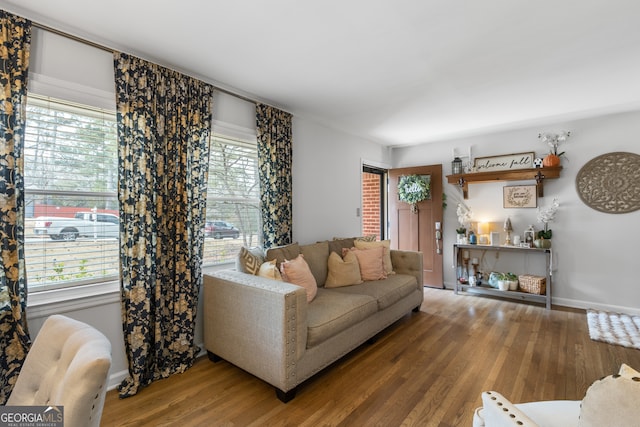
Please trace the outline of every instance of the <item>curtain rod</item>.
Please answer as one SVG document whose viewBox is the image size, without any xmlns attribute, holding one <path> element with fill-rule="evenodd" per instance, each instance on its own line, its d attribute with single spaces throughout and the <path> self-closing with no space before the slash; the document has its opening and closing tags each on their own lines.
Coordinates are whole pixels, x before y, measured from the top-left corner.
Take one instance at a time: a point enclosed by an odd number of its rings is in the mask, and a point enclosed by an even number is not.
<svg viewBox="0 0 640 427">
<path fill-rule="evenodd" d="M 82 38 L 42 24 L 32 21 L 32 26 L 46 31 L 93 47 L 113 54 L 113 53 L 118 52 L 114 49 L 92 41 L 88 40 Z M 212 84 L 211 85 L 215 90 L 233 96 L 240 99 L 254 104 L 258 104 L 258 101 L 222 88 L 216 86 Z"/>
</svg>

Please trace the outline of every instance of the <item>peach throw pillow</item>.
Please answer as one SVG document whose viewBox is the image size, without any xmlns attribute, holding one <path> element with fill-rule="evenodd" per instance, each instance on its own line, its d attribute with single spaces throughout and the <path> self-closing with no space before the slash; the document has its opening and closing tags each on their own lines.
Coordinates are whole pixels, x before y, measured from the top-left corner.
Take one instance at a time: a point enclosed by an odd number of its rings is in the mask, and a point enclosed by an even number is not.
<svg viewBox="0 0 640 427">
<path fill-rule="evenodd" d="M 317 293 L 317 283 L 309 267 L 302 254 L 299 254 L 294 260 L 285 260 L 281 265 L 281 272 L 283 280 L 290 283 L 306 288 L 307 297 L 307 301 L 310 302 L 314 299 Z"/>
<path fill-rule="evenodd" d="M 354 244 L 357 249 L 367 249 L 382 246 L 384 249 L 383 259 L 385 271 L 387 275 L 393 273 L 393 268 L 390 253 L 390 240 L 376 241 L 364 241 L 356 240 Z"/>
<path fill-rule="evenodd" d="M 351 251 L 347 251 L 343 259 L 342 257 L 335 252 L 331 252 L 328 259 L 328 275 L 325 284 L 325 288 L 333 288 L 358 284 L 362 283 L 359 264 L 356 255 Z"/>
<path fill-rule="evenodd" d="M 360 249 L 354 248 L 347 250 L 352 252 L 356 255 L 359 264 L 361 277 L 363 281 L 368 281 L 379 280 L 387 278 L 385 271 L 383 259 L 384 251 L 384 246 L 377 246 L 367 249 Z M 346 250 L 342 252 L 346 254 Z"/>
</svg>

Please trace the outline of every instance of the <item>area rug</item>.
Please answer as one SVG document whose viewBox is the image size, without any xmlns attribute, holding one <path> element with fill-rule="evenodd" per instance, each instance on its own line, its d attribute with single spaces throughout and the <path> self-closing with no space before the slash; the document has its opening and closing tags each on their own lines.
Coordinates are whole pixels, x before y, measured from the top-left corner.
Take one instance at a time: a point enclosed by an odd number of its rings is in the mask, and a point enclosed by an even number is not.
<svg viewBox="0 0 640 427">
<path fill-rule="evenodd" d="M 587 312 L 587 318 L 589 329 L 589 333 L 592 340 L 605 342 L 631 348 L 640 349 L 640 316 L 636 316 L 624 314 L 589 309 Z"/>
</svg>

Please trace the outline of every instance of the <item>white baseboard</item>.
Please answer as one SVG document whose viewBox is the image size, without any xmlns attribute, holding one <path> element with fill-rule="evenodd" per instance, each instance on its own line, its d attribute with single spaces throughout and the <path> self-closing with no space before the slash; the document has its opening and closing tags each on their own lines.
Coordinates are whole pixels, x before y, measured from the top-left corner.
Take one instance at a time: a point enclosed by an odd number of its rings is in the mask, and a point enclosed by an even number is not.
<svg viewBox="0 0 640 427">
<path fill-rule="evenodd" d="M 640 308 L 634 307 L 619 306 L 615 305 L 590 302 L 586 301 L 553 297 L 552 300 L 552 304 L 565 307 L 582 309 L 586 310 L 591 309 L 621 313 L 632 315 L 640 315 Z M 450 283 L 445 283 L 446 289 L 452 290 L 454 289 L 454 285 Z"/>
<path fill-rule="evenodd" d="M 585 309 L 595 309 L 599 310 L 619 313 L 623 313 L 631 315 L 640 315 L 640 308 L 620 306 L 614 305 L 597 303 L 578 300 L 567 299 L 563 298 L 552 298 L 552 303 L 556 305 L 574 308 Z"/>
<path fill-rule="evenodd" d="M 112 373 L 109 377 L 107 389 L 109 391 L 117 388 L 117 386 L 121 384 L 127 377 L 129 373 L 127 369 L 116 373 Z"/>
</svg>

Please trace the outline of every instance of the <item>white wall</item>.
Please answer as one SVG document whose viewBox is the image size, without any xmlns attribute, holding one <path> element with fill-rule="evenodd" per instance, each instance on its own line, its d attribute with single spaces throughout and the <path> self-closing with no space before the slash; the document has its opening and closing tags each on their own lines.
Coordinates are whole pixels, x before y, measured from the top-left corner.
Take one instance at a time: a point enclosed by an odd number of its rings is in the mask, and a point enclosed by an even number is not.
<svg viewBox="0 0 640 427">
<path fill-rule="evenodd" d="M 472 144 L 476 156 L 501 154 L 533 150 L 542 155 L 546 148 L 537 139 L 538 132 L 559 129 L 571 130 L 573 134 L 566 146 L 570 162 L 565 162 L 562 177 L 545 185 L 546 197 L 539 202 L 544 205 L 556 194 L 560 197 L 561 209 L 553 226 L 557 265 L 553 302 L 584 307 L 601 306 L 629 312 L 640 311 L 640 286 L 634 283 L 637 273 L 635 268 L 636 242 L 640 241 L 639 212 L 623 215 L 610 215 L 599 213 L 583 205 L 575 191 L 574 180 L 579 167 L 596 155 L 612 151 L 637 151 L 634 144 L 640 129 L 640 112 L 533 128 L 393 150 L 394 167 L 443 163 L 445 174 L 449 173 L 453 147 L 465 149 Z M 293 116 L 293 236 L 296 241 L 307 243 L 337 236 L 353 236 L 361 233 L 361 218 L 355 214 L 361 206 L 361 166 L 363 161 L 378 166 L 391 165 L 391 151 L 377 144 L 331 129 L 312 120 Z M 73 92 L 79 102 L 114 108 L 111 55 L 55 35 L 46 35 L 37 30 L 35 36 L 30 89 L 58 98 Z M 32 336 L 37 334 L 45 317 L 53 313 L 60 313 L 87 322 L 104 332 L 112 343 L 114 356 L 110 382 L 112 388 L 126 375 L 127 365 L 124 355 L 118 291 L 109 294 L 29 307 L 28 314 Z M 502 183 L 471 185 L 469 203 L 479 217 L 501 221 L 509 214 L 517 231 L 536 221 L 534 211 L 502 209 Z M 244 126 L 253 126 L 255 114 L 249 106 L 232 97 L 221 95 L 214 102 L 214 118 L 241 132 Z M 451 264 L 456 222 L 454 200 L 450 196 L 449 207 L 445 212 L 445 282 L 451 287 L 455 279 Z M 202 343 L 202 316 L 198 316 L 195 342 Z M 455 187 L 444 184 L 447 194 L 455 194 Z"/>
<path fill-rule="evenodd" d="M 388 161 L 390 153 L 386 147 L 332 129 L 304 118 L 293 117 L 293 240 L 305 244 L 334 237 L 359 235 L 362 229 L 361 218 L 357 216 L 357 209 L 361 207 L 361 181 L 362 161 L 384 164 Z"/>
<path fill-rule="evenodd" d="M 539 132 L 569 130 L 573 134 L 560 148 L 566 152 L 560 179 L 546 181 L 544 187 L 545 197 L 538 199 L 538 206 L 547 207 L 554 196 L 559 197 L 560 207 L 556 219 L 550 226 L 554 232 L 552 241 L 554 254 L 553 303 L 583 308 L 602 308 L 627 312 L 640 312 L 640 286 L 635 282 L 639 272 L 635 264 L 640 240 L 640 211 L 626 214 L 605 214 L 590 208 L 581 201 L 575 188 L 575 178 L 581 167 L 592 158 L 605 153 L 623 151 L 639 153 L 637 139 L 640 132 L 640 112 L 631 112 L 587 119 L 532 127 L 411 147 L 396 148 L 393 153 L 393 167 L 443 163 L 444 175 L 450 175 L 453 147 L 465 154 L 470 146 L 475 157 L 534 151 L 539 157 L 545 155 L 548 147 L 537 138 Z M 474 220 L 503 222 L 509 215 L 515 231 L 521 234 L 529 223 L 540 229 L 542 224 L 536 222 L 536 209 L 503 209 L 502 190 L 505 185 L 513 185 L 519 182 L 499 182 L 484 184 L 470 184 L 467 203 L 474 212 Z M 461 192 L 456 186 L 448 184 L 443 176 L 445 193 L 450 197 L 445 211 L 444 270 L 446 287 L 454 287 L 455 273 L 452 267 L 453 249 L 457 224 L 456 209 L 456 198 L 461 198 Z"/>
</svg>

